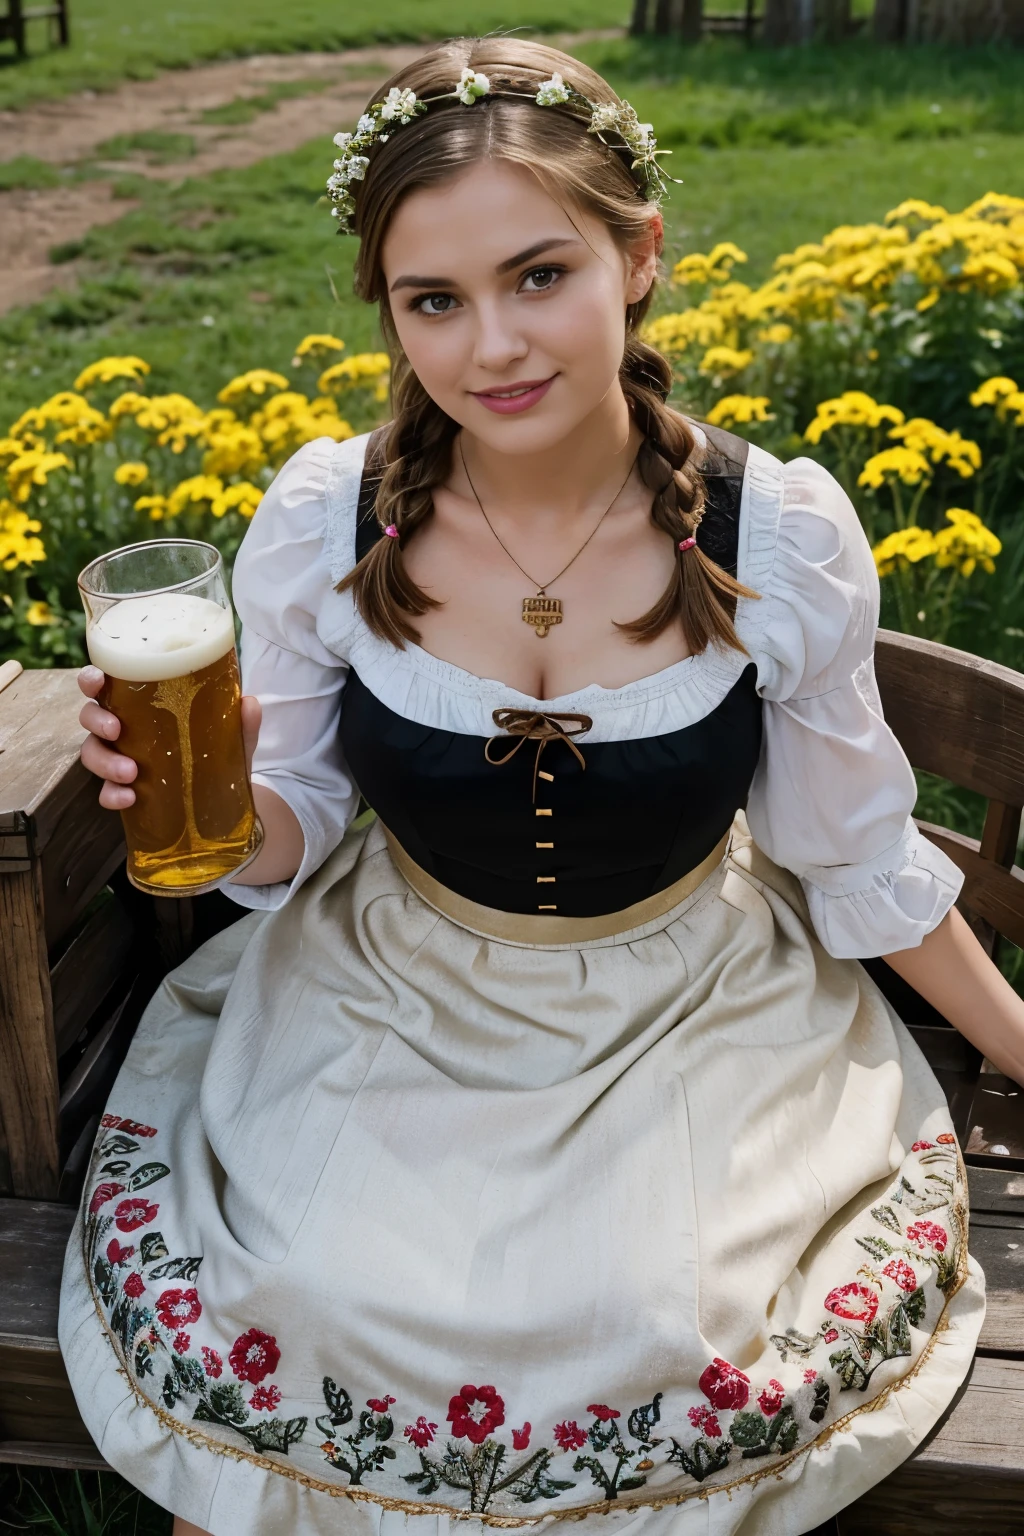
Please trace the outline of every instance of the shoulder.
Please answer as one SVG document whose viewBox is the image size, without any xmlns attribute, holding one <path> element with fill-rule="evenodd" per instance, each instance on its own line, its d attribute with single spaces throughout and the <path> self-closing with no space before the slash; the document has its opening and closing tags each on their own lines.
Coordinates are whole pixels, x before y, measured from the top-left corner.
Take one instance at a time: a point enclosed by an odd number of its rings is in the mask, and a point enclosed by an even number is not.
<svg viewBox="0 0 1024 1536">
<path fill-rule="evenodd" d="M 260 502 L 239 549 L 234 570 L 243 580 L 257 567 L 283 561 L 288 568 L 320 558 L 331 575 L 336 563 L 344 566 L 335 581 L 351 566 L 352 530 L 367 439 L 366 435 L 337 442 L 327 436 L 305 444 L 284 464 Z M 345 523 L 351 523 L 347 543 L 345 539 Z"/>
</svg>

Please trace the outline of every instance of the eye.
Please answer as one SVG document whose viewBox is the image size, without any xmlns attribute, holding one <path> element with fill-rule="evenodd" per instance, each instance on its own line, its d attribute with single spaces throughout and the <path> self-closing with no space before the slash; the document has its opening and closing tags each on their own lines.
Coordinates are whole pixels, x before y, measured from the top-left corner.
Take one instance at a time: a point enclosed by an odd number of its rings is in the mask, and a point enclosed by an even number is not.
<svg viewBox="0 0 1024 1536">
<path fill-rule="evenodd" d="M 457 306 L 457 301 L 451 294 L 428 294 L 420 297 L 413 301 L 411 306 L 413 310 L 426 316 L 441 315 L 449 312 Z"/>
<path fill-rule="evenodd" d="M 524 275 L 520 291 L 531 292 L 543 292 L 553 287 L 564 273 L 564 268 L 552 266 L 545 266 L 532 269 Z"/>
</svg>

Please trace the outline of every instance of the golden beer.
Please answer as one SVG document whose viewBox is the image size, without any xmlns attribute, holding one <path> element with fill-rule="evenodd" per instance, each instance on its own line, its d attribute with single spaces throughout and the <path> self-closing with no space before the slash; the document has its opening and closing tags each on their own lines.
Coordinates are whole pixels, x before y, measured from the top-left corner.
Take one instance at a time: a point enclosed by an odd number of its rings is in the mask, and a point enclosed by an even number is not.
<svg viewBox="0 0 1024 1536">
<path fill-rule="evenodd" d="M 89 566 L 79 579 L 87 614 L 86 640 L 91 661 L 106 674 L 98 702 L 117 717 L 122 727 L 114 747 L 138 763 L 134 805 L 121 812 L 128 851 L 127 872 L 134 885 L 160 895 L 190 895 L 209 888 L 251 860 L 263 841 L 246 771 L 240 719 L 240 683 L 232 614 L 223 585 L 218 551 L 197 541 L 173 540 L 116 551 Z M 169 575 L 198 564 L 210 567 L 165 589 L 127 594 L 89 590 L 98 586 L 123 585 L 161 572 L 158 560 L 160 545 L 177 546 L 167 550 Z M 130 558 L 138 550 L 145 550 L 145 559 Z"/>
</svg>

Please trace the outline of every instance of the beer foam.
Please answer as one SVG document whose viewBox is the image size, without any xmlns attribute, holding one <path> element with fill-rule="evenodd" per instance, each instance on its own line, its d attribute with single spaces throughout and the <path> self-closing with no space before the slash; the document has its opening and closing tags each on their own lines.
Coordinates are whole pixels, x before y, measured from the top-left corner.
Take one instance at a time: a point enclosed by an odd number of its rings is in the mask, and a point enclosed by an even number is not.
<svg viewBox="0 0 1024 1536">
<path fill-rule="evenodd" d="M 186 594 L 162 593 L 125 599 L 108 608 L 87 631 L 87 645 L 91 662 L 110 676 L 129 682 L 154 682 L 196 672 L 218 661 L 235 643 L 232 613 L 212 600 Z"/>
</svg>

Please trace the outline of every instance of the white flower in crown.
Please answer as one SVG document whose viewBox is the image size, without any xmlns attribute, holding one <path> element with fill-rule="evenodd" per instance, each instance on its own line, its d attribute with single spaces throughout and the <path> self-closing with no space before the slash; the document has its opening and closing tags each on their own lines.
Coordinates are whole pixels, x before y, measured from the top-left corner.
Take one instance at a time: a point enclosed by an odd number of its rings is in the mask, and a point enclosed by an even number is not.
<svg viewBox="0 0 1024 1536">
<path fill-rule="evenodd" d="M 653 136 L 653 123 L 639 123 L 638 128 L 639 142 L 644 147 L 653 146 L 656 142 Z"/>
<path fill-rule="evenodd" d="M 486 75 L 476 72 L 469 68 L 464 68 L 454 94 L 465 105 L 471 105 L 479 98 L 488 94 L 490 90 L 490 80 Z"/>
<path fill-rule="evenodd" d="M 387 121 L 398 120 L 403 123 L 409 122 L 417 113 L 417 98 L 414 92 L 408 89 L 402 90 L 394 86 L 389 92 L 380 109 L 382 118 Z"/>
<path fill-rule="evenodd" d="M 364 179 L 366 171 L 369 165 L 369 160 L 367 156 L 353 155 L 348 160 L 345 173 L 348 181 L 360 181 Z"/>
<path fill-rule="evenodd" d="M 360 136 L 373 133 L 376 128 L 376 121 L 372 114 L 363 114 L 359 119 L 356 126 L 356 135 Z"/>
<path fill-rule="evenodd" d="M 617 130 L 620 111 L 618 104 L 601 104 L 594 105 L 591 118 L 590 131 L 597 133 L 610 130 Z"/>
<path fill-rule="evenodd" d="M 346 132 L 339 132 L 334 137 L 333 142 L 340 150 L 344 151 L 353 140 L 353 134 Z"/>
<path fill-rule="evenodd" d="M 559 72 L 555 72 L 550 79 L 543 81 L 539 87 L 535 99 L 537 104 L 541 106 L 552 106 L 567 103 L 570 98 L 570 93 Z"/>
</svg>

